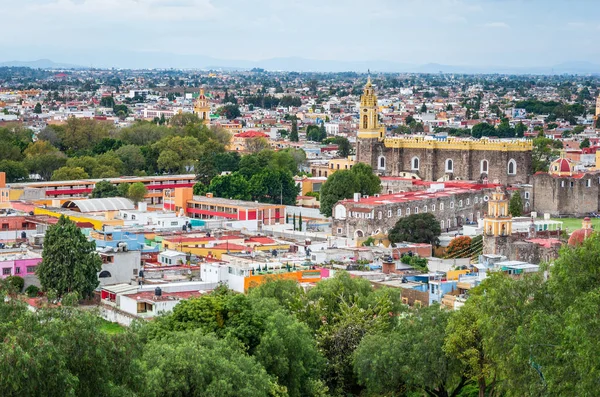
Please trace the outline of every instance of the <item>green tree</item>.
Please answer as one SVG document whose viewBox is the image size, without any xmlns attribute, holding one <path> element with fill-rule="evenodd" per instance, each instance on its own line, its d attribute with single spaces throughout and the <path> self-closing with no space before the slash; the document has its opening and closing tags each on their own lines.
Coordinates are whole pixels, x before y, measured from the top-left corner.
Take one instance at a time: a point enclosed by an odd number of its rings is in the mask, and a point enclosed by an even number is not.
<svg viewBox="0 0 600 397">
<path fill-rule="evenodd" d="M 129 189 L 131 185 L 131 184 L 126 182 L 122 182 L 117 185 L 117 189 L 118 193 L 117 196 L 119 197 L 123 197 L 127 198 L 128 197 Z"/>
<path fill-rule="evenodd" d="M 421 213 L 419 214 L 414 214 L 401 218 L 389 232 L 388 237 L 389 241 L 393 243 L 404 242 L 402 241 L 417 243 L 428 243 L 435 246 L 439 244 L 439 237 L 441 233 L 440 224 L 432 213 Z"/>
<path fill-rule="evenodd" d="M 232 120 L 241 116 L 241 113 L 239 108 L 237 105 L 229 104 L 221 107 L 217 109 L 217 113 L 221 116 L 225 116 L 228 120 Z"/>
<path fill-rule="evenodd" d="M 510 214 L 514 217 L 519 217 L 522 215 L 523 205 L 522 199 L 520 193 L 518 192 L 514 192 L 516 193 L 513 193 L 510 199 L 509 206 L 509 210 Z"/>
<path fill-rule="evenodd" d="M 533 171 L 534 173 L 540 171 L 547 172 L 549 165 L 553 158 L 557 158 L 563 146 L 561 141 L 555 140 L 542 135 L 533 139 L 532 161 Z"/>
<path fill-rule="evenodd" d="M 250 184 L 243 176 L 238 173 L 232 173 L 232 174 L 214 177 L 207 189 L 207 191 L 212 192 L 217 197 L 239 200 L 251 200 Z"/>
<path fill-rule="evenodd" d="M 55 170 L 56 170 L 62 167 L 66 164 L 67 159 L 61 152 L 56 154 L 46 154 L 32 157 L 25 160 L 25 165 L 32 174 L 36 174 L 40 176 L 43 180 L 50 180 Z"/>
<path fill-rule="evenodd" d="M 580 144 L 580 149 L 589 148 L 591 146 L 589 138 L 585 138 Z"/>
<path fill-rule="evenodd" d="M 93 175 L 95 170 L 98 166 L 98 162 L 96 158 L 91 156 L 82 156 L 80 157 L 72 157 L 67 160 L 66 167 L 73 168 L 82 168 L 89 176 Z"/>
<path fill-rule="evenodd" d="M 358 191 L 356 179 L 356 176 L 348 170 L 341 170 L 330 175 L 322 186 L 320 192 L 320 213 L 328 217 L 332 215 L 332 211 L 335 204 L 339 201 L 352 197 L 354 193 Z"/>
<path fill-rule="evenodd" d="M 297 122 L 294 118 L 292 121 L 292 123 L 290 135 L 290 141 L 293 142 L 298 142 L 299 140 L 298 129 Z"/>
<path fill-rule="evenodd" d="M 50 154 L 58 154 L 60 151 L 49 142 L 44 140 L 39 140 L 29 145 L 24 151 L 25 156 L 29 159 L 39 156 Z"/>
<path fill-rule="evenodd" d="M 257 153 L 263 150 L 271 148 L 270 147 L 270 145 L 269 140 L 263 137 L 255 137 L 253 138 L 247 139 L 246 145 L 246 149 L 250 152 L 253 153 Z"/>
<path fill-rule="evenodd" d="M 363 163 L 359 163 L 354 165 L 350 171 L 356 176 L 357 186 L 357 191 L 364 195 L 373 195 L 381 192 L 381 181 L 379 177 L 373 173 L 373 171 L 371 167 Z"/>
<path fill-rule="evenodd" d="M 476 125 L 472 127 L 471 133 L 474 138 L 480 138 L 484 136 L 491 136 L 496 135 L 496 129 L 491 125 L 487 123 L 483 122 L 483 123 L 476 124 Z"/>
<path fill-rule="evenodd" d="M 302 231 L 303 228 L 303 224 L 302 215 L 300 212 L 298 220 L 298 231 Z"/>
<path fill-rule="evenodd" d="M 331 216 L 333 207 L 338 201 L 353 197 L 353 193 L 361 193 L 361 195 L 372 195 L 381 192 L 381 183 L 379 177 L 374 174 L 371 167 L 362 163 L 354 165 L 351 170 L 342 170 L 331 174 L 321 188 L 320 193 L 320 212 L 326 216 Z"/>
<path fill-rule="evenodd" d="M 153 396 L 186 396 L 197 397 L 204 396 L 243 397 L 268 396 L 272 386 L 269 377 L 262 366 L 244 352 L 241 348 L 231 341 L 218 339 L 211 335 L 205 335 L 198 329 L 197 331 L 172 333 L 164 338 L 151 341 L 146 348 L 143 357 L 146 395 Z"/>
<path fill-rule="evenodd" d="M 89 176 L 82 167 L 70 167 L 66 166 L 58 169 L 53 172 L 51 180 L 55 181 L 72 180 L 79 180 L 89 178 Z"/>
<path fill-rule="evenodd" d="M 144 202 L 143 201 L 147 193 L 147 189 L 145 185 L 141 182 L 135 182 L 129 186 L 127 197 L 133 201 L 136 205 L 140 202 Z"/>
<path fill-rule="evenodd" d="M 90 149 L 109 136 L 109 124 L 106 122 L 97 121 L 92 119 L 72 118 L 68 119 L 64 126 L 60 131 L 59 136 L 64 150 L 69 153 L 76 153 Z"/>
<path fill-rule="evenodd" d="M 515 127 L 515 136 L 520 138 L 524 137 L 524 134 L 527 130 L 527 126 L 526 126 L 521 122 L 519 122 Z"/>
<path fill-rule="evenodd" d="M 43 259 L 35 271 L 45 292 L 53 289 L 60 296 L 70 292 L 76 292 L 84 298 L 91 297 L 95 288 L 99 285 L 97 274 L 101 268 L 101 260 L 95 250 L 95 243 L 89 241 L 79 228 L 65 216 L 61 216 L 56 224 L 49 227 L 46 233 L 42 255 Z"/>
<path fill-rule="evenodd" d="M 479 392 L 479 397 L 485 397 L 487 391 L 488 395 L 493 395 L 494 389 L 498 380 L 497 365 L 492 359 L 487 352 L 484 332 L 481 323 L 484 319 L 479 306 L 481 300 L 481 296 L 473 296 L 468 299 L 464 306 L 449 319 L 446 329 L 446 337 L 443 348 L 444 352 L 450 356 L 455 357 L 461 362 L 465 369 L 464 373 L 471 381 L 476 382 Z"/>
<path fill-rule="evenodd" d="M 96 183 L 91 195 L 92 198 L 102 198 L 117 197 L 119 194 L 118 188 L 109 181 L 105 180 Z"/>
<path fill-rule="evenodd" d="M 309 328 L 294 317 L 279 310 L 265 320 L 265 329 L 255 353 L 257 359 L 269 373 L 277 378 L 279 384 L 286 387 L 289 397 L 312 395 L 311 389 L 318 380 L 323 368 L 324 361 L 317 349 L 315 341 Z"/>
<path fill-rule="evenodd" d="M 40 103 L 38 101 L 35 106 L 33 112 L 35 114 L 41 114 L 42 112 L 42 107 Z"/>
<path fill-rule="evenodd" d="M 220 158 L 224 158 L 225 148 L 223 144 L 211 140 L 202 145 L 198 154 L 197 161 L 195 165 L 196 176 L 196 180 L 208 186 L 213 178 L 226 169 L 219 169 L 219 164 L 223 164 L 216 161 Z"/>
<path fill-rule="evenodd" d="M 257 174 L 253 175 L 250 180 L 250 189 L 253 199 L 261 202 L 277 204 L 291 205 L 295 205 L 297 196 L 298 196 L 300 187 L 296 185 L 291 172 L 287 170 L 279 169 L 265 168 Z"/>
<path fill-rule="evenodd" d="M 467 383 L 467 378 L 463 374 L 463 368 L 460 361 L 444 352 L 445 331 L 451 312 L 440 309 L 437 304 L 420 310 L 399 320 L 398 324 L 391 333 L 367 335 L 362 340 L 355 353 L 354 367 L 360 381 L 372 395 L 388 395 L 405 394 L 409 392 L 424 392 L 431 396 L 457 396 Z"/>
<path fill-rule="evenodd" d="M 23 180 L 28 178 L 29 174 L 27 169 L 23 163 L 18 161 L 8 160 L 0 160 L 0 171 L 6 173 L 6 182 L 15 182 Z"/>
<path fill-rule="evenodd" d="M 127 145 L 119 147 L 114 153 L 122 161 L 124 169 L 123 172 L 127 175 L 134 175 L 136 171 L 142 170 L 145 165 L 145 159 L 139 147 L 134 145 Z"/>
<path fill-rule="evenodd" d="M 337 154 L 340 157 L 346 158 L 347 157 L 352 153 L 352 146 L 347 138 L 343 137 L 336 137 L 334 142 L 338 145 L 338 149 Z"/>
<path fill-rule="evenodd" d="M 113 96 L 111 95 L 109 96 L 103 96 L 100 101 L 100 106 L 108 108 L 113 108 L 115 105 L 115 101 Z"/>
</svg>

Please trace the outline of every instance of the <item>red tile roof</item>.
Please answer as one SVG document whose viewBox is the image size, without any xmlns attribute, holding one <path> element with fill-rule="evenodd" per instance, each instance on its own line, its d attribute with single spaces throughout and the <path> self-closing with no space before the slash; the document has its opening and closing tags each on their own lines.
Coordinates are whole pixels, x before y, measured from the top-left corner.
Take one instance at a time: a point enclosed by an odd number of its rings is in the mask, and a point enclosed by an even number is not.
<svg viewBox="0 0 600 397">
<path fill-rule="evenodd" d="M 256 131 L 245 131 L 234 135 L 234 137 L 239 138 L 250 138 L 263 137 L 267 138 L 270 136 L 262 132 Z"/>
</svg>

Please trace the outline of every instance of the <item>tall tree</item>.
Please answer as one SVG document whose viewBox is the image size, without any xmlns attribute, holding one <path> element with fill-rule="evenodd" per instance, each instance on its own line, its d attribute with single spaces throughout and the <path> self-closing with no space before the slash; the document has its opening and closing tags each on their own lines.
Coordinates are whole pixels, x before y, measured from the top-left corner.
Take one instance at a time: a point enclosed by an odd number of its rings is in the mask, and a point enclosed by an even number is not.
<svg viewBox="0 0 600 397">
<path fill-rule="evenodd" d="M 107 180 L 103 180 L 96 183 L 91 196 L 93 198 L 102 198 L 117 197 L 119 194 L 117 187 Z"/>
<path fill-rule="evenodd" d="M 265 370 L 255 359 L 250 357 L 238 346 L 230 340 L 220 340 L 211 335 L 206 335 L 200 330 L 172 333 L 164 338 L 151 341 L 146 347 L 143 360 L 144 366 L 146 395 L 153 396 L 201 396 L 206 395 L 228 397 L 244 397 L 265 396 L 269 395 L 272 387 L 270 379 Z"/>
<path fill-rule="evenodd" d="M 294 118 L 294 120 L 292 120 L 292 123 L 290 135 L 290 141 L 293 142 L 298 142 L 299 140 L 298 129 L 297 122 Z"/>
<path fill-rule="evenodd" d="M 542 135 L 533 139 L 532 161 L 533 171 L 534 173 L 540 171 L 547 172 L 550 162 L 560 154 L 559 149 L 562 149 L 563 145 L 561 141 L 546 137 Z"/>
<path fill-rule="evenodd" d="M 516 192 L 512 194 L 512 195 L 509 202 L 509 210 L 510 214 L 514 217 L 519 217 L 522 215 L 523 205 L 522 199 L 520 193 Z"/>
<path fill-rule="evenodd" d="M 359 380 L 372 395 L 393 395 L 412 391 L 425 393 L 431 396 L 445 397 L 458 395 L 467 383 L 467 377 L 462 374 L 461 362 L 444 352 L 445 329 L 451 314 L 449 311 L 440 310 L 439 306 L 435 305 L 417 311 L 399 320 L 398 324 L 391 333 L 368 335 L 362 340 L 355 353 L 355 369 Z"/>
<path fill-rule="evenodd" d="M 352 146 L 347 138 L 343 137 L 335 137 L 337 138 L 334 141 L 338 146 L 337 156 L 345 158 L 347 157 L 351 154 L 352 150 Z"/>
<path fill-rule="evenodd" d="M 388 238 L 390 242 L 395 243 L 406 241 L 406 242 L 421 243 L 428 243 L 434 245 L 438 245 L 441 232 L 440 224 L 433 214 L 429 213 L 421 213 L 419 214 L 414 214 L 401 218 L 389 232 Z"/>
<path fill-rule="evenodd" d="M 75 223 L 63 215 L 55 225 L 49 227 L 46 233 L 42 255 L 42 261 L 35 271 L 44 290 L 48 291 L 53 290 L 60 296 L 73 292 L 78 293 L 82 298 L 91 297 L 99 283 L 97 275 L 101 268 L 101 260 L 95 250 L 95 242 L 89 241 Z"/>
<path fill-rule="evenodd" d="M 144 202 L 143 201 L 147 193 L 147 189 L 143 183 L 141 182 L 135 182 L 129 187 L 127 197 L 133 201 L 136 205 L 140 202 Z"/>
<path fill-rule="evenodd" d="M 361 193 L 361 195 L 371 195 L 381 192 L 381 186 L 380 178 L 374 174 L 371 167 L 362 163 L 360 163 L 353 166 L 351 170 L 341 170 L 331 174 L 321 188 L 320 193 L 320 212 L 326 216 L 331 216 L 333 207 L 339 200 L 347 199 L 352 197 L 354 193 Z"/>
<path fill-rule="evenodd" d="M 41 114 L 42 112 L 42 107 L 40 103 L 38 101 L 35 106 L 33 111 L 35 115 L 36 114 Z"/>
<path fill-rule="evenodd" d="M 70 167 L 67 166 L 59 168 L 52 173 L 52 181 L 77 180 L 89 178 L 89 174 L 85 172 L 84 168 L 78 167 Z"/>
</svg>

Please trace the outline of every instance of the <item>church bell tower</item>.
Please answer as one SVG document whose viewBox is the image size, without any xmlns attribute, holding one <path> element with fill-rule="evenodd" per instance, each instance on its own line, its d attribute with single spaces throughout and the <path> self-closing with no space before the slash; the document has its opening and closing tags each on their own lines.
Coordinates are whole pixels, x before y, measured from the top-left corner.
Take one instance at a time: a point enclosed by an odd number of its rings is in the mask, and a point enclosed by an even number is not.
<svg viewBox="0 0 600 397">
<path fill-rule="evenodd" d="M 194 112 L 200 119 L 204 125 L 208 125 L 210 122 L 210 106 L 207 98 L 204 93 L 204 89 L 200 89 L 199 95 L 197 99 L 194 103 Z"/>
<path fill-rule="evenodd" d="M 378 113 L 378 103 L 374 88 L 369 77 L 360 100 L 359 119 L 359 123 L 357 135 L 357 161 L 363 163 L 370 165 L 373 169 L 381 172 L 385 172 L 385 159 L 383 155 L 383 140 L 385 136 L 385 127 L 379 124 Z"/>
<path fill-rule="evenodd" d="M 363 94 L 361 97 L 359 123 L 358 133 L 357 135 L 358 139 L 377 139 L 382 140 L 384 137 L 384 127 L 379 125 L 378 114 L 378 105 L 377 98 L 369 76 L 369 78 L 364 88 Z"/>
<path fill-rule="evenodd" d="M 509 199 L 499 186 L 489 199 L 488 207 L 488 211 L 484 218 L 483 227 L 484 248 L 483 251 L 484 254 L 498 254 L 508 256 L 509 247 L 512 231 L 512 217 L 509 211 Z"/>
</svg>

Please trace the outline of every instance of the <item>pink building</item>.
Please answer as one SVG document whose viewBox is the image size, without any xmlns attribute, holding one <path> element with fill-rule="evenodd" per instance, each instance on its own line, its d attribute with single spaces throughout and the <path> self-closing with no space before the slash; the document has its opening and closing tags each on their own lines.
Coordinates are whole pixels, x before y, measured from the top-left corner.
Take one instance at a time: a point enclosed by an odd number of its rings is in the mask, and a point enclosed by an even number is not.
<svg viewBox="0 0 600 397">
<path fill-rule="evenodd" d="M 2 250 L 5 252 L 0 252 L 0 278 L 4 279 L 9 276 L 19 276 L 25 278 L 35 276 L 35 271 L 42 259 L 41 255 L 28 251 L 24 251 L 17 249 L 12 250 Z"/>
</svg>

